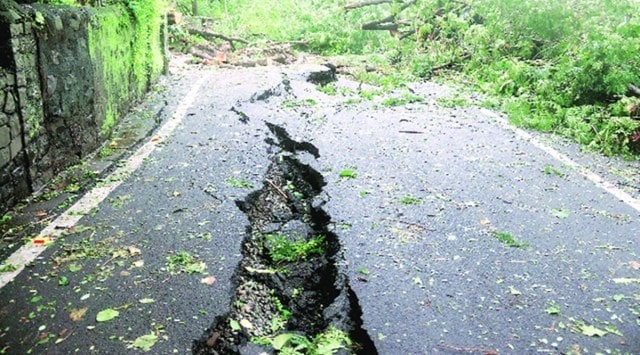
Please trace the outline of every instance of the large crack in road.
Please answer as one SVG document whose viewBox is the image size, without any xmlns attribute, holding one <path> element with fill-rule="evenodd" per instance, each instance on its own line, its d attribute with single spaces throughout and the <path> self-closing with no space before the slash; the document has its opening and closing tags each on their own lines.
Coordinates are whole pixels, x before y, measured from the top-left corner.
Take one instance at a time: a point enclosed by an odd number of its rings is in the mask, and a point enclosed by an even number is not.
<svg viewBox="0 0 640 355">
<path fill-rule="evenodd" d="M 298 152 L 306 152 L 318 158 L 318 149 L 308 142 L 297 142 L 291 139 L 283 127 L 266 123 L 277 140 L 267 140 L 281 149 L 272 159 L 261 188 L 236 204 L 247 215 L 250 222 L 242 246 L 242 259 L 234 275 L 235 291 L 231 300 L 231 313 L 216 318 L 212 325 L 199 340 L 194 341 L 193 350 L 194 354 L 247 354 L 271 348 L 278 350 L 288 346 L 309 351 L 311 347 L 326 346 L 357 354 L 377 354 L 374 344 L 362 327 L 361 311 L 355 293 L 351 290 L 345 271 L 340 242 L 337 236 L 329 230 L 331 218 L 321 207 L 323 203 L 322 190 L 326 183 L 320 173 L 297 159 Z"/>
<path fill-rule="evenodd" d="M 361 84 L 341 75 L 333 85 L 333 94 L 309 80 L 319 71 L 331 77 L 325 66 L 300 66 L 191 72 L 169 87 L 170 96 L 193 98 L 165 118 L 175 128 L 170 135 L 152 134 L 157 146 L 134 172 L 105 178 L 122 182 L 96 208 L 85 212 L 78 226 L 54 221 L 51 228 L 64 228 L 65 236 L 48 247 L 39 258 L 0 291 L 0 350 L 9 353 L 130 353 L 136 351 L 209 354 L 329 353 L 406 354 L 459 353 L 638 353 L 638 257 L 640 250 L 634 237 L 640 233 L 637 192 L 623 187 L 610 170 L 633 177 L 639 166 L 591 155 L 542 136 L 512 129 L 484 108 L 446 106 L 456 92 L 445 86 L 427 82 L 388 92 Z M 173 270 L 176 255 L 188 255 L 195 269 Z M 387 106 L 410 95 L 422 96 L 423 101 Z M 117 318 L 97 320 L 103 311 L 119 311 Z M 549 144 L 581 164 L 575 164 L 544 144 Z M 190 89 L 196 77 L 203 77 L 201 89 Z M 620 198 L 622 190 L 636 197 Z"/>
</svg>

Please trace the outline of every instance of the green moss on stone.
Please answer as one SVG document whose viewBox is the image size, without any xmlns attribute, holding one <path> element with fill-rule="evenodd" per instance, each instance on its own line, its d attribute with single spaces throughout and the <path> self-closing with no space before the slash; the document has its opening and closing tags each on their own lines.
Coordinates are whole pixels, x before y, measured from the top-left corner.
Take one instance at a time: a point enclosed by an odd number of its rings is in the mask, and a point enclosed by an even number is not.
<svg viewBox="0 0 640 355">
<path fill-rule="evenodd" d="M 120 116 L 124 114 L 129 107 L 131 102 L 138 101 L 151 85 L 163 71 L 163 53 L 161 41 L 161 21 L 165 6 L 164 2 L 160 0 L 142 0 L 122 5 L 108 7 L 99 10 L 89 27 L 89 49 L 97 78 L 100 83 L 97 92 L 99 96 L 98 101 L 103 105 L 102 109 L 105 118 L 102 124 L 102 133 L 108 135 Z"/>
</svg>

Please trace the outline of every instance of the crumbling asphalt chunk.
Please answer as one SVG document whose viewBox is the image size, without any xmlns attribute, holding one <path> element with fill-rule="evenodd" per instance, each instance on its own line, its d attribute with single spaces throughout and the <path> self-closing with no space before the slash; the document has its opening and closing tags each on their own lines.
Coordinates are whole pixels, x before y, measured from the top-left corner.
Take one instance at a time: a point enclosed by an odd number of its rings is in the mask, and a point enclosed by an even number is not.
<svg viewBox="0 0 640 355">
<path fill-rule="evenodd" d="M 307 81 L 317 85 L 321 85 L 323 86 L 328 84 L 337 80 L 336 74 L 337 72 L 337 67 L 331 63 L 325 63 L 320 67 L 324 69 L 312 71 L 308 74 Z"/>
<path fill-rule="evenodd" d="M 278 97 L 282 96 L 293 95 L 290 81 L 287 76 L 283 74 L 283 79 L 279 84 L 274 87 L 265 90 L 259 93 L 253 94 L 249 100 L 250 102 L 261 101 L 266 101 L 270 98 L 275 96 Z"/>
<path fill-rule="evenodd" d="M 275 353 L 286 350 L 294 350 L 300 353 L 317 353 L 319 348 L 330 349 L 330 353 L 355 354 L 377 354 L 373 341 L 362 327 L 361 312 L 356 295 L 350 288 L 342 260 L 340 241 L 336 235 L 330 231 L 331 219 L 327 213 L 312 203 L 326 184 L 320 173 L 298 160 L 295 153 L 302 150 L 318 156 L 318 149 L 309 143 L 294 142 L 282 127 L 267 124 L 279 141 L 278 145 L 282 150 L 273 157 L 261 188 L 251 193 L 236 205 L 247 215 L 249 222 L 242 246 L 242 259 L 237 268 L 233 280 L 235 291 L 231 298 L 231 311 L 226 315 L 217 317 L 200 338 L 194 341 L 192 348 L 193 354 L 242 354 Z"/>
</svg>

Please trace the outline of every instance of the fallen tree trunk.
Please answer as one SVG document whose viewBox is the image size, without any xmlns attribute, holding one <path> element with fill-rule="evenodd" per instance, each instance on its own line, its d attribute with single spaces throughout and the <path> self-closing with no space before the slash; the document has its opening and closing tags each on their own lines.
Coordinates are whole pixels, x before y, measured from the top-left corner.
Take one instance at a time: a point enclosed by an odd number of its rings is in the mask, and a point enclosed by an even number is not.
<svg viewBox="0 0 640 355">
<path fill-rule="evenodd" d="M 188 28 L 189 33 L 199 35 L 206 39 L 210 40 L 216 38 L 221 39 L 230 43 L 233 48 L 236 41 L 237 42 L 245 44 L 249 44 L 249 42 L 242 38 L 226 36 L 224 34 L 201 30 L 192 28 Z"/>
<path fill-rule="evenodd" d="M 633 96 L 640 97 L 640 88 L 632 84 L 629 84 L 627 87 L 627 91 L 628 95 Z"/>
<path fill-rule="evenodd" d="M 409 22 L 401 20 L 397 20 L 397 16 L 403 11 L 410 6 L 416 3 L 417 0 L 410 0 L 402 5 L 398 11 L 394 14 L 388 16 L 384 18 L 365 23 L 361 25 L 361 30 L 379 30 L 398 31 L 399 26 L 411 24 Z"/>
</svg>

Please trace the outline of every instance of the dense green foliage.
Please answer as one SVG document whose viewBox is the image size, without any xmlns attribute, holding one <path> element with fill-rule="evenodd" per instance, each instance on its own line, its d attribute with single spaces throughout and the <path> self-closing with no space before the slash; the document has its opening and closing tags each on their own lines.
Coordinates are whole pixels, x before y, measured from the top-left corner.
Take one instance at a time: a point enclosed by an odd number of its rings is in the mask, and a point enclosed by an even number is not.
<svg viewBox="0 0 640 355">
<path fill-rule="evenodd" d="M 514 124 L 563 134 L 604 153 L 629 155 L 640 151 L 640 121 L 634 118 L 638 99 L 626 96 L 628 84 L 640 85 L 640 24 L 636 0 L 460 0 L 419 0 L 412 6 L 401 12 L 399 2 L 363 7 L 347 11 L 340 8 L 348 1 L 332 0 L 264 0 L 259 2 L 246 0 L 198 0 L 199 15 L 217 18 L 219 31 L 256 40 L 263 39 L 279 41 L 291 40 L 306 41 L 308 49 L 324 54 L 383 54 L 386 64 L 395 66 L 396 71 L 386 70 L 384 78 L 371 74 L 360 79 L 395 85 L 403 81 L 446 74 L 448 78 L 462 78 L 490 97 L 487 103 L 508 113 Z M 396 13 L 407 25 L 400 28 L 408 35 L 402 40 L 395 38 L 386 31 L 361 31 L 359 25 Z M 192 0 L 181 0 L 176 4 L 181 11 L 188 13 L 192 10 Z"/>
<path fill-rule="evenodd" d="M 306 49 L 325 54 L 357 54 L 379 52 L 396 42 L 391 38 L 373 32 L 359 31 L 359 23 L 368 19 L 373 19 L 385 13 L 381 8 L 370 8 L 365 12 L 345 12 L 339 8 L 347 2 L 343 0 L 268 0 L 260 1 L 238 0 L 198 0 L 198 15 L 214 18 L 218 21 L 215 25 L 217 31 L 257 41 L 304 41 L 308 43 Z M 178 0 L 177 5 L 178 10 L 188 15 L 192 12 L 192 0 Z"/>
<path fill-rule="evenodd" d="M 607 154 L 638 152 L 640 145 L 637 141 L 640 122 L 629 116 L 638 100 L 625 97 L 628 84 L 640 84 L 640 22 L 636 14 L 634 0 L 605 1 L 499 0 L 475 0 L 457 8 L 450 8 L 438 15 L 439 6 L 425 6 L 420 10 L 428 21 L 419 28 L 418 55 L 411 58 L 413 72 L 418 75 L 430 75 L 432 66 L 447 63 L 458 66 L 467 78 L 472 78 L 484 92 L 501 98 L 501 106 L 516 124 L 546 131 L 560 132 Z"/>
</svg>

